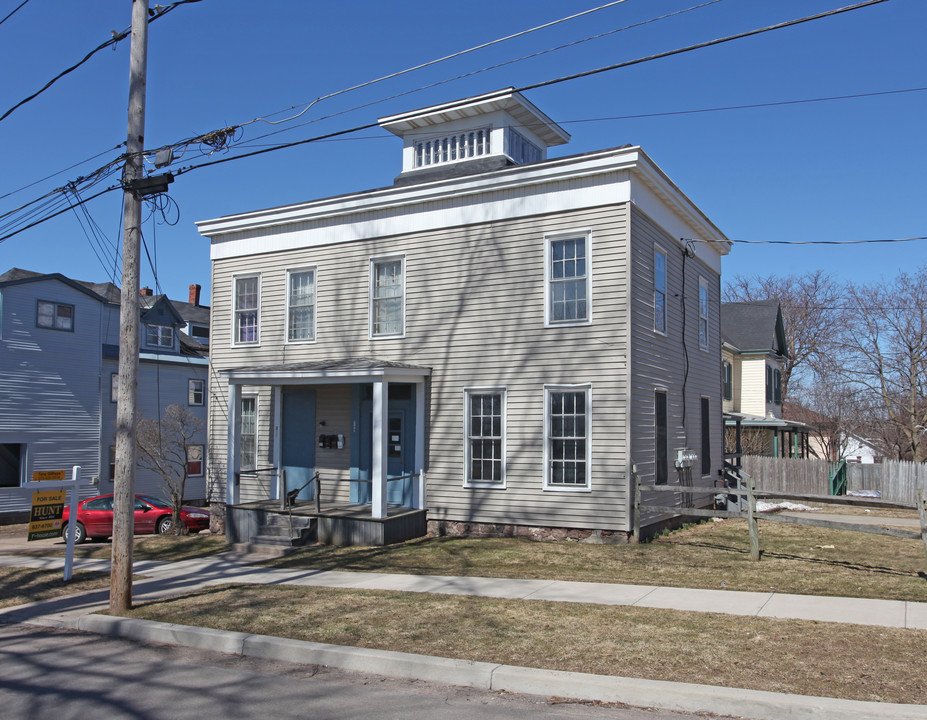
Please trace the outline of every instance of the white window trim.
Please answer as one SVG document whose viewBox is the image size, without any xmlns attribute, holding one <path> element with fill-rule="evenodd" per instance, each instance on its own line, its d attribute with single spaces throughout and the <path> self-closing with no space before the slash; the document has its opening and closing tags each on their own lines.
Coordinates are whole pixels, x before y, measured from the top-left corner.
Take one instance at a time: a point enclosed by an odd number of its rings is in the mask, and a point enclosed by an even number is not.
<svg viewBox="0 0 927 720">
<path fill-rule="evenodd" d="M 144 327 L 145 346 L 149 348 L 162 349 L 174 349 L 177 335 L 174 327 L 165 325 L 161 325 L 154 323 L 147 323 Z M 159 342 L 149 342 L 148 328 L 160 328 L 156 333 Z M 169 331 L 170 337 L 170 343 L 166 344 L 160 342 Z"/>
<path fill-rule="evenodd" d="M 653 331 L 660 335 L 667 336 L 668 332 L 668 258 L 668 253 L 659 246 L 654 245 L 653 266 L 653 306 L 654 310 L 653 325 Z M 657 254 L 662 255 L 664 259 L 663 294 L 664 298 L 663 307 L 663 328 L 662 330 L 657 327 L 657 309 L 656 304 L 657 282 L 657 267 L 656 258 Z"/>
<path fill-rule="evenodd" d="M 285 302 L 284 325 L 284 344 L 304 345 L 315 344 L 318 340 L 318 290 L 319 276 L 317 264 L 286 268 Z M 313 290 L 313 309 L 312 338 L 289 340 L 290 318 L 290 279 L 292 274 L 305 272 L 312 271 L 314 275 Z"/>
<path fill-rule="evenodd" d="M 192 443 L 187 446 L 187 478 L 199 478 L 205 476 L 206 462 L 206 446 L 202 443 Z M 201 460 L 200 458 L 201 469 L 200 473 L 194 474 L 189 472 L 189 447 L 200 447 L 202 451 Z"/>
<path fill-rule="evenodd" d="M 405 254 L 370 257 L 368 265 L 368 340 L 378 340 L 401 339 L 406 337 L 406 307 L 407 266 Z M 402 329 L 400 333 L 382 334 L 374 334 L 374 294 L 375 268 L 378 263 L 401 261 L 402 285 L 402 308 L 401 319 Z"/>
<path fill-rule="evenodd" d="M 76 328 L 75 324 L 76 306 L 71 303 L 66 303 L 57 301 L 38 299 L 36 302 L 36 308 L 35 325 L 37 329 L 52 330 L 59 332 L 75 332 Z M 39 323 L 39 306 L 43 304 L 50 305 L 54 307 L 54 312 L 51 325 L 43 325 Z M 58 307 L 66 307 L 71 308 L 70 327 L 66 328 L 57 327 Z"/>
<path fill-rule="evenodd" d="M 699 346 L 702 351 L 709 351 L 710 321 L 710 289 L 707 279 L 700 276 L 699 281 L 698 310 L 698 320 Z M 706 301 L 705 306 L 705 315 L 702 314 L 701 299 L 703 290 L 704 290 Z M 702 341 L 701 332 L 702 320 L 705 324 L 705 333 L 704 344 Z"/>
<path fill-rule="evenodd" d="M 470 488 L 506 489 L 507 477 L 506 469 L 507 421 L 507 389 L 503 387 L 483 387 L 478 386 L 463 388 L 464 407 L 463 418 L 464 429 L 463 438 L 464 443 L 463 464 L 463 487 Z M 470 480 L 470 406 L 469 402 L 471 395 L 487 395 L 490 394 L 501 394 L 501 424 L 502 434 L 501 438 L 502 470 L 502 480 L 496 483 L 484 482 L 474 482 Z"/>
<path fill-rule="evenodd" d="M 188 378 L 188 400 L 187 405 L 191 407 L 205 407 L 206 403 L 206 391 L 207 389 L 205 380 L 200 378 Z M 191 394 L 193 383 L 202 383 L 202 393 L 203 401 L 199 403 L 190 402 Z"/>
<path fill-rule="evenodd" d="M 110 403 L 118 403 L 118 372 L 111 372 L 110 395 Z"/>
<path fill-rule="evenodd" d="M 256 347 L 261 345 L 261 334 L 262 324 L 261 320 L 262 312 L 262 274 L 259 272 L 255 273 L 248 273 L 236 274 L 232 276 L 231 291 L 231 347 Z M 238 342 L 238 332 L 236 302 L 237 281 L 256 277 L 258 283 L 257 292 L 257 340 L 250 342 Z"/>
<path fill-rule="evenodd" d="M 592 452 L 593 422 L 592 385 L 588 383 L 574 385 L 570 384 L 544 384 L 543 455 L 544 491 L 559 492 L 588 493 L 592 491 Z M 552 391 L 565 391 L 569 392 L 586 391 L 586 486 L 577 486 L 555 485 L 550 483 L 550 459 L 549 455 L 550 437 L 550 395 Z"/>
<path fill-rule="evenodd" d="M 592 269 L 593 265 L 592 248 L 592 234 L 590 229 L 544 235 L 544 319 L 545 327 L 584 326 L 591 325 L 593 320 L 592 293 Z M 581 320 L 555 321 L 551 319 L 551 278 L 552 246 L 555 241 L 574 239 L 584 238 L 586 249 L 586 318 Z"/>
<path fill-rule="evenodd" d="M 243 468 L 241 462 L 241 455 L 243 446 L 241 428 L 241 407 L 239 407 L 238 438 L 238 457 L 236 460 L 236 464 L 239 471 L 247 473 L 254 472 L 258 466 L 260 429 L 260 398 L 258 394 L 252 393 L 242 393 L 239 401 L 242 405 L 245 399 L 253 399 L 255 408 L 254 433 L 255 440 L 254 455 L 254 468 Z"/>
</svg>

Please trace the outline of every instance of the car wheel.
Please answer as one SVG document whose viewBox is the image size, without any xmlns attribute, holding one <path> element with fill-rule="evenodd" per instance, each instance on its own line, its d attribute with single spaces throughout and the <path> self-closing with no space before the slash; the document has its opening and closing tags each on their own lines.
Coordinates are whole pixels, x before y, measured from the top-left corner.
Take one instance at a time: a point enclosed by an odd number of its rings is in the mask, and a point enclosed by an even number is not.
<svg viewBox="0 0 927 720">
<path fill-rule="evenodd" d="M 165 516 L 158 521 L 156 529 L 158 534 L 167 534 L 172 532 L 174 525 L 172 516 Z"/>
<path fill-rule="evenodd" d="M 76 545 L 87 541 L 86 530 L 83 524 L 79 521 L 75 523 L 74 541 Z M 65 524 L 62 529 L 62 538 L 67 541 L 68 524 Z"/>
</svg>

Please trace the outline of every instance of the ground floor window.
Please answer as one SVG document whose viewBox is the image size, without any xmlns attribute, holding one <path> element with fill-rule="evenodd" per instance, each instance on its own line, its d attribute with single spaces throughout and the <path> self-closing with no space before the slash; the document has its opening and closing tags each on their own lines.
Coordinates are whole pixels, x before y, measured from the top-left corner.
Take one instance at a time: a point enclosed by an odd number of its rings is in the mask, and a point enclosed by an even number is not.
<svg viewBox="0 0 927 720">
<path fill-rule="evenodd" d="M 712 465 L 711 456 L 711 427 L 710 404 L 709 398 L 702 396 L 700 410 L 701 418 L 701 475 L 706 476 L 710 474 Z"/>
<path fill-rule="evenodd" d="M 654 408 L 655 422 L 655 461 L 654 480 L 655 484 L 666 484 L 668 479 L 667 429 L 667 397 L 665 392 L 656 391 Z"/>
<path fill-rule="evenodd" d="M 501 389 L 465 389 L 466 437 L 465 484 L 483 486 L 503 486 L 505 479 L 505 390 Z"/>
<path fill-rule="evenodd" d="M 550 489 L 588 489 L 590 485 L 590 440 L 591 436 L 590 407 L 591 388 L 587 386 L 552 386 L 545 388 L 545 423 L 546 487 Z"/>
<path fill-rule="evenodd" d="M 239 466 L 241 470 L 253 470 L 256 466 L 257 432 L 257 397 L 251 396 L 246 396 L 241 398 L 240 451 L 240 462 Z"/>
<path fill-rule="evenodd" d="M 2 443 L 0 446 L 0 487 L 20 487 L 22 474 L 21 464 L 24 454 L 24 446 L 17 443 Z"/>
<path fill-rule="evenodd" d="M 186 449 L 187 453 L 187 473 L 188 477 L 200 477 L 204 474 L 203 469 L 204 449 L 204 445 L 188 445 Z"/>
</svg>

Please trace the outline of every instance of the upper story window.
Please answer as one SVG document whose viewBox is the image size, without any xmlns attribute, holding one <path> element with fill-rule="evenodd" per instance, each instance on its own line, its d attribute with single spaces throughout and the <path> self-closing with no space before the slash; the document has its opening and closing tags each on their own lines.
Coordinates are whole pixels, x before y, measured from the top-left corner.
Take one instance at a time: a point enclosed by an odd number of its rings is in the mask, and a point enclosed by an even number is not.
<svg viewBox="0 0 927 720">
<path fill-rule="evenodd" d="M 781 377 L 781 371 L 767 364 L 766 369 L 766 402 L 769 403 L 781 404 L 782 400 Z"/>
<path fill-rule="evenodd" d="M 588 490 L 590 486 L 591 408 L 589 386 L 545 387 L 546 420 L 545 425 L 546 489 Z"/>
<path fill-rule="evenodd" d="M 260 289 L 260 275 L 255 275 L 234 277 L 234 326 L 233 345 L 255 345 L 259 343 Z"/>
<path fill-rule="evenodd" d="M 145 325 L 145 342 L 148 347 L 168 348 L 172 348 L 174 344 L 174 330 L 171 326 L 151 325 Z"/>
<path fill-rule="evenodd" d="M 589 259 L 588 236 L 548 239 L 548 251 L 547 320 L 549 324 L 566 324 L 588 322 L 591 318 L 591 304 L 589 274 Z"/>
<path fill-rule="evenodd" d="M 315 340 L 316 308 L 316 272 L 315 267 L 297 270 L 288 270 L 287 275 L 287 342 L 307 342 Z"/>
<path fill-rule="evenodd" d="M 538 146 L 528 140 L 514 129 L 510 128 L 507 131 L 507 142 L 508 154 L 515 163 L 522 164 L 540 161 L 542 158 L 542 151 Z"/>
<path fill-rule="evenodd" d="M 188 405 L 193 406 L 203 406 L 205 403 L 205 380 L 192 378 L 188 382 Z"/>
<path fill-rule="evenodd" d="M 733 399 L 733 368 L 731 363 L 727 361 L 722 361 L 722 375 L 723 399 L 729 401 Z"/>
<path fill-rule="evenodd" d="M 661 249 L 655 249 L 654 254 L 654 331 L 661 333 L 666 334 L 667 324 L 666 293 L 667 288 L 666 283 L 666 255 Z"/>
<path fill-rule="evenodd" d="M 707 350 L 709 345 L 709 313 L 708 290 L 708 285 L 706 279 L 700 278 L 699 281 L 699 344 L 700 349 Z"/>
<path fill-rule="evenodd" d="M 66 331 L 74 331 L 74 305 L 39 300 L 37 304 L 37 314 L 36 323 L 37 327 Z"/>
<path fill-rule="evenodd" d="M 209 325 L 190 324 L 188 329 L 189 335 L 203 345 L 209 345 Z"/>
<path fill-rule="evenodd" d="M 417 168 L 440 164 L 451 163 L 465 160 L 486 155 L 490 153 L 490 128 L 483 128 L 455 133 L 443 136 L 415 142 L 415 167 Z"/>
<path fill-rule="evenodd" d="M 505 480 L 505 389 L 469 389 L 465 391 L 466 435 L 465 460 L 465 485 L 503 487 Z"/>
<path fill-rule="evenodd" d="M 404 296 L 405 292 L 404 271 L 405 259 L 401 257 L 370 260 L 370 337 L 391 337 L 402 336 L 404 332 Z"/>
</svg>

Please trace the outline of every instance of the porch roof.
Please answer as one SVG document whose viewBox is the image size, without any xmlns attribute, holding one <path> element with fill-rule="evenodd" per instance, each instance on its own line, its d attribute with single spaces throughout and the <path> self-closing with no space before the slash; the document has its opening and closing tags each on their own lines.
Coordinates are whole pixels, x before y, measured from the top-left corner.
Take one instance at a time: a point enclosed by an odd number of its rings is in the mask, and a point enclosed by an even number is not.
<svg viewBox="0 0 927 720">
<path fill-rule="evenodd" d="M 266 385 L 289 384 L 315 384 L 382 379 L 412 382 L 421 380 L 431 375 L 431 368 L 392 361 L 381 360 L 370 358 L 343 358 L 297 363 L 225 369 L 219 372 L 228 379 L 230 384 L 262 384 Z"/>
<path fill-rule="evenodd" d="M 724 420 L 726 425 L 734 425 L 739 418 L 743 427 L 762 427 L 791 430 L 806 431 L 811 430 L 808 424 L 796 421 L 772 417 L 764 417 L 740 413 L 724 413 Z"/>
</svg>

